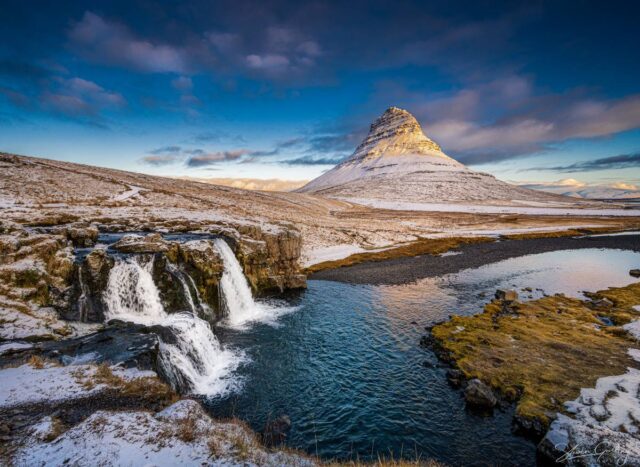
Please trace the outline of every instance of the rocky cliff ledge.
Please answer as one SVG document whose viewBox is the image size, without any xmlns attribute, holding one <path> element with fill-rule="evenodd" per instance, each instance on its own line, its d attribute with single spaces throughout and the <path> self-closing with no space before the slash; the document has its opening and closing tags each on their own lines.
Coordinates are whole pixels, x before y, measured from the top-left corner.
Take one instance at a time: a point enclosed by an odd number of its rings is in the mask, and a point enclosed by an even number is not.
<svg viewBox="0 0 640 467">
<path fill-rule="evenodd" d="M 116 234 L 137 231 L 137 235 L 126 235 L 110 246 L 109 250 L 124 254 L 144 255 L 153 259 L 153 274 L 161 292 L 162 303 L 168 312 L 184 310 L 188 304 L 182 288 L 186 280 L 188 288 L 194 288 L 211 315 L 201 317 L 211 321 L 221 317 L 219 282 L 224 268 L 221 259 L 213 244 L 213 238 L 223 238 L 229 243 L 242 266 L 255 295 L 268 295 L 306 286 L 306 276 L 302 274 L 299 264 L 302 243 L 300 234 L 290 226 L 232 225 L 147 219 L 143 221 L 119 219 L 117 223 L 110 219 L 98 218 L 82 220 L 72 216 L 56 215 L 23 222 L 0 221 L 0 306 L 3 310 L 0 340 L 12 339 L 50 340 L 75 334 L 80 323 L 101 323 L 104 319 L 104 292 L 114 260 L 103 244 L 95 249 L 100 233 Z M 186 241 L 172 240 L 168 232 L 184 234 Z"/>
</svg>

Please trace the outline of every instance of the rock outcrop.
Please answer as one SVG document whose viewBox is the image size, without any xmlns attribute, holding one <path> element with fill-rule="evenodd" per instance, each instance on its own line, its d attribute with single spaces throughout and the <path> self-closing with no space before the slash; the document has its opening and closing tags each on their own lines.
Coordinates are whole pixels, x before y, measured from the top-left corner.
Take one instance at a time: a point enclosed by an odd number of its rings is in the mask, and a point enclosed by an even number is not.
<svg viewBox="0 0 640 467">
<path fill-rule="evenodd" d="M 275 232 L 250 231 L 251 235 L 243 236 L 237 243 L 237 255 L 243 265 L 245 274 L 255 292 L 259 294 L 280 293 L 287 289 L 306 288 L 306 276 L 300 272 L 299 258 L 302 246 L 302 238 L 296 230 L 283 230 Z"/>
</svg>

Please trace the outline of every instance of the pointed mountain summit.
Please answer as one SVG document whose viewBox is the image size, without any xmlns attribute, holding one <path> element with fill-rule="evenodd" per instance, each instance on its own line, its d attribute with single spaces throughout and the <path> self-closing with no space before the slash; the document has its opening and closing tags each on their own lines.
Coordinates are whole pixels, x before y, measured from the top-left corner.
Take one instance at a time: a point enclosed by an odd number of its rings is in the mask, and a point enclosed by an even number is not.
<svg viewBox="0 0 640 467">
<path fill-rule="evenodd" d="M 390 107 L 371 125 L 368 135 L 350 157 L 296 191 L 321 194 L 330 197 L 357 200 L 377 200 L 418 203 L 473 201 L 477 202 L 491 200 L 501 201 L 560 200 L 557 196 L 544 194 L 505 183 L 488 174 L 474 171 L 445 154 L 437 143 L 425 135 L 420 125 L 413 115 L 407 111 L 396 107 Z"/>
</svg>

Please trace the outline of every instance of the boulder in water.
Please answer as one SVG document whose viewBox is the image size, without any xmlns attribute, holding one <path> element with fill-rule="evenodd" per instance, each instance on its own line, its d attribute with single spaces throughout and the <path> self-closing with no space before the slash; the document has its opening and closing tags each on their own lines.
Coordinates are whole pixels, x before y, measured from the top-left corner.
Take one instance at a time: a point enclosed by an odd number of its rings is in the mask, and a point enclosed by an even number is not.
<svg viewBox="0 0 640 467">
<path fill-rule="evenodd" d="M 497 404 L 497 400 L 491 389 L 487 385 L 475 377 L 474 379 L 470 380 L 464 392 L 465 399 L 468 405 L 480 408 L 492 408 Z"/>
<path fill-rule="evenodd" d="M 629 273 L 632 277 L 639 278 L 640 278 L 640 269 L 631 269 L 629 272 Z"/>
<path fill-rule="evenodd" d="M 495 298 L 502 301 L 507 302 L 513 302 L 517 300 L 518 298 L 518 294 L 515 290 L 499 289 L 495 292 Z"/>
</svg>

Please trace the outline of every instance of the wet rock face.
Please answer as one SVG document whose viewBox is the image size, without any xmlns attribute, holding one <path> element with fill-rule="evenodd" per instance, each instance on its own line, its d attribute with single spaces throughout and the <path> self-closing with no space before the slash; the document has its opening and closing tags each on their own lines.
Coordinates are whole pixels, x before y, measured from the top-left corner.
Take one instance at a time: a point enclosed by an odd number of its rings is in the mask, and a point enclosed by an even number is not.
<svg viewBox="0 0 640 467">
<path fill-rule="evenodd" d="M 189 277 L 188 286 L 195 286 L 197 293 L 210 309 L 215 311 L 216 316 L 201 316 L 201 318 L 209 320 L 213 318 L 221 318 L 222 312 L 220 305 L 221 300 L 219 284 L 223 273 L 224 265 L 220 256 L 212 241 L 208 240 L 194 240 L 180 245 L 178 260 L 182 268 Z M 198 310 L 203 314 L 207 310 Z"/>
<path fill-rule="evenodd" d="M 89 322 L 103 322 L 105 305 L 103 296 L 107 286 L 110 271 L 115 261 L 103 250 L 95 250 L 86 256 L 84 262 L 76 266 L 73 289 L 67 307 L 59 309 L 60 318 L 74 321 Z"/>
</svg>

